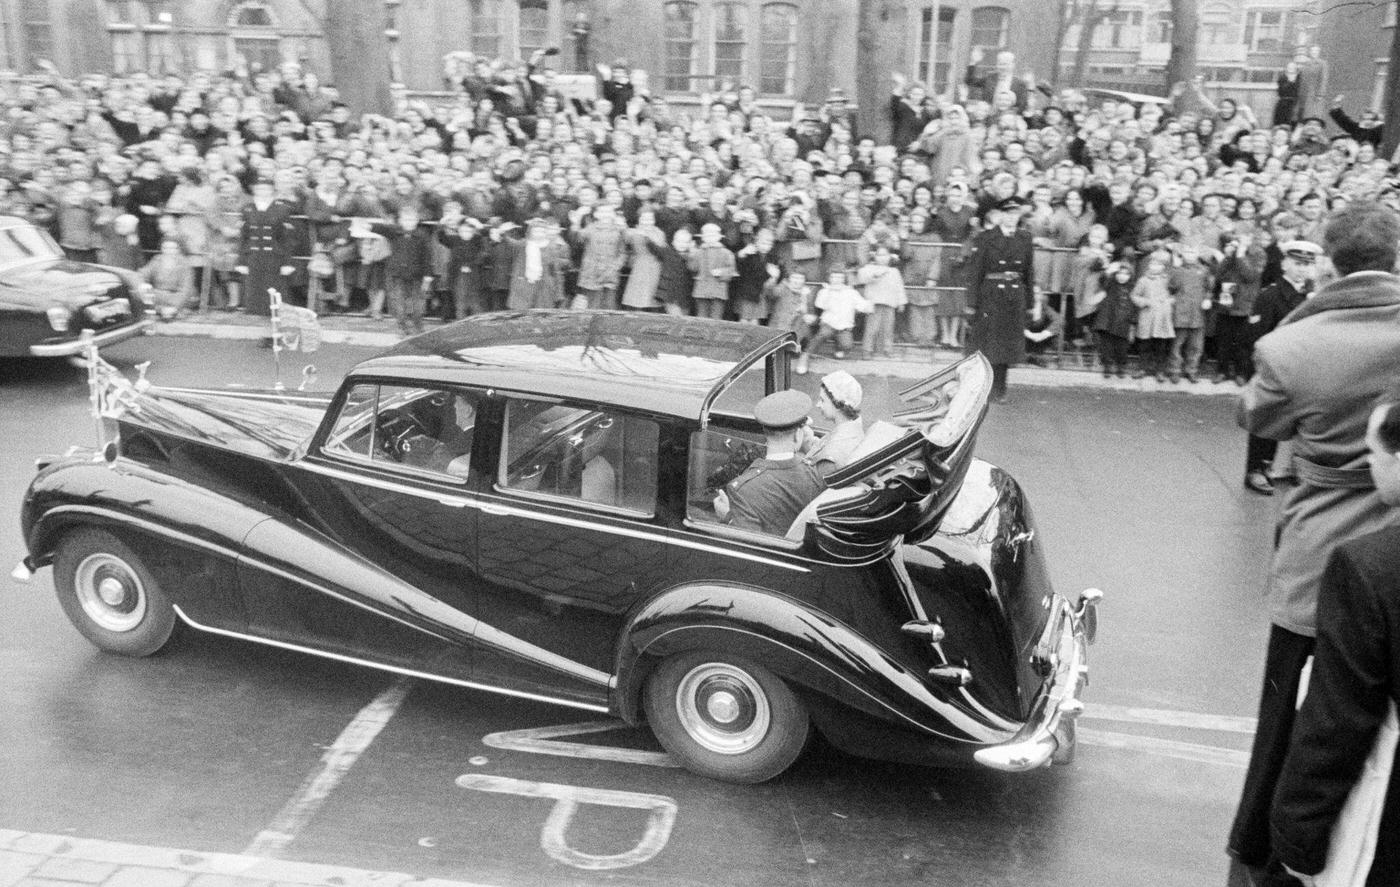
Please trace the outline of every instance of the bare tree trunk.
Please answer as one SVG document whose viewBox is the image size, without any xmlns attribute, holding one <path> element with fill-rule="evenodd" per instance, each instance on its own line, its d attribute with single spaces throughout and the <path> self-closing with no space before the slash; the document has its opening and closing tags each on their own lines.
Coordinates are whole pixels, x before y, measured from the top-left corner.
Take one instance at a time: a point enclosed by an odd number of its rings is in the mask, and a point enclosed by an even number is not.
<svg viewBox="0 0 1400 887">
<path fill-rule="evenodd" d="M 325 30 L 331 63 L 331 74 L 345 101 L 356 113 L 387 113 L 390 109 L 389 81 L 390 76 L 388 43 L 384 35 L 386 16 L 383 0 L 334 0 L 336 14 L 325 17 Z"/>
<path fill-rule="evenodd" d="M 1076 54 L 1071 76 L 1071 85 L 1077 87 L 1085 86 L 1085 71 L 1090 54 L 1093 48 L 1093 36 L 1099 24 L 1117 11 L 1118 3 L 1114 2 L 1103 8 L 1099 8 L 1096 0 L 1086 0 L 1080 16 L 1081 27 L 1078 37 Z"/>
<path fill-rule="evenodd" d="M 1400 143 L 1400 27 L 1392 29 L 1392 40 L 1388 56 L 1386 84 L 1382 111 L 1384 123 L 1384 139 L 1381 148 L 1383 157 L 1390 158 Z M 1400 0 L 1389 0 L 1393 3 L 1400 3 Z"/>
<path fill-rule="evenodd" d="M 1197 66 L 1197 48 L 1199 21 L 1198 0 L 1172 0 L 1172 39 L 1170 56 L 1166 68 L 1165 78 L 1168 95 L 1175 83 L 1189 81 L 1196 72 Z"/>
<path fill-rule="evenodd" d="M 1077 19 L 1079 14 L 1079 3 L 1072 0 L 1063 0 L 1060 5 L 1059 15 L 1057 21 L 1057 30 L 1054 44 L 1056 51 L 1052 71 L 1049 78 L 1052 87 L 1058 92 L 1060 84 L 1060 74 L 1061 68 L 1060 57 L 1068 31 Z"/>
</svg>

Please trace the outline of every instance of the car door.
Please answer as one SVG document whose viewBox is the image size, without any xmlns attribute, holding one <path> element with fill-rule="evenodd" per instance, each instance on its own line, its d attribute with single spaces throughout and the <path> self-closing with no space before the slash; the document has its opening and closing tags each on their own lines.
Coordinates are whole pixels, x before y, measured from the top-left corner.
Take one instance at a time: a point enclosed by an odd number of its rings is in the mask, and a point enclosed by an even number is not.
<svg viewBox="0 0 1400 887">
<path fill-rule="evenodd" d="M 295 521 L 266 520 L 252 532 L 244 548 L 262 552 L 271 563 L 249 563 L 240 577 L 254 634 L 334 653 L 460 680 L 470 679 L 476 603 L 476 497 L 473 486 L 476 407 L 482 395 L 467 389 L 371 380 L 356 381 L 333 403 L 329 430 L 287 474 L 300 498 Z"/>
<path fill-rule="evenodd" d="M 638 598 L 665 581 L 672 571 L 668 538 L 658 522 L 658 467 L 663 425 L 655 419 L 599 406 L 517 396 L 493 398 L 501 429 L 481 455 L 492 462 L 493 476 L 483 477 L 480 526 L 481 615 L 477 668 L 483 679 L 508 682 L 520 689 L 600 704 L 606 701 L 617 635 L 627 611 Z"/>
</svg>

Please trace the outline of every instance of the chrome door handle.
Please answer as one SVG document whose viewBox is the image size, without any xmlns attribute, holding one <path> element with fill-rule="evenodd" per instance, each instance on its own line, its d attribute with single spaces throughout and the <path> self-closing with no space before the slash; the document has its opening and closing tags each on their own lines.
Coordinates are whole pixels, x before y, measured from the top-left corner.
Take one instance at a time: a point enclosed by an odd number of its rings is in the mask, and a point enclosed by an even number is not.
<svg viewBox="0 0 1400 887">
<path fill-rule="evenodd" d="M 510 510 L 502 506 L 487 504 L 482 503 L 479 507 L 483 513 L 501 517 L 510 516 Z"/>
<path fill-rule="evenodd" d="M 454 508 L 464 508 L 468 505 L 467 500 L 453 497 L 440 497 L 437 501 L 442 505 Z"/>
</svg>

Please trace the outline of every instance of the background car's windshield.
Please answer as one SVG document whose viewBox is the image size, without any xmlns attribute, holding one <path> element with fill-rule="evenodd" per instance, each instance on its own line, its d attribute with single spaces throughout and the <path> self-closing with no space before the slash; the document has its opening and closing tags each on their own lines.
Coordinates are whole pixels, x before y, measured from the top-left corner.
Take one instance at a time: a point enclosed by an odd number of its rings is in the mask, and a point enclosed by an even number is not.
<svg viewBox="0 0 1400 887">
<path fill-rule="evenodd" d="M 36 259 L 62 258 L 62 251 L 47 233 L 38 228 L 30 226 L 17 226 L 0 231 L 0 267 Z"/>
</svg>

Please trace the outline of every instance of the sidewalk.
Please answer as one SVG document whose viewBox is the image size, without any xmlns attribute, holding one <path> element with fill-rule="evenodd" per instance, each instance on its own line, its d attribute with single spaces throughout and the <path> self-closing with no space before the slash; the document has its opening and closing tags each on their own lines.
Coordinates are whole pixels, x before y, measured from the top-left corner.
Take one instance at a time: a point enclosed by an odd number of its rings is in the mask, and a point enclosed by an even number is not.
<svg viewBox="0 0 1400 887">
<path fill-rule="evenodd" d="M 1158 383 L 1153 379 L 1105 378 L 1092 366 L 1074 366 L 1075 357 L 1067 354 L 1065 366 L 1058 368 L 1016 367 L 1011 370 L 1011 386 L 1092 388 L 1135 392 L 1176 393 L 1209 396 L 1236 396 L 1242 389 L 1231 383 L 1215 384 L 1208 381 L 1169 383 Z M 818 355 L 811 360 L 811 372 L 818 376 L 842 367 L 856 376 L 881 376 L 916 379 L 929 375 L 934 367 L 949 364 L 962 355 L 950 349 L 905 344 L 896 346 L 896 358 L 868 358 L 850 357 L 839 361 L 829 356 Z M 258 323 L 256 319 L 242 314 L 212 312 L 206 315 L 191 314 L 157 324 L 151 331 L 151 335 L 241 340 L 263 339 L 271 335 L 270 323 Z M 342 344 L 371 348 L 388 348 L 403 339 L 392 319 L 373 320 L 354 315 L 327 315 L 319 318 L 324 346 Z M 431 320 L 426 323 L 430 330 L 442 324 Z"/>
<path fill-rule="evenodd" d="M 72 887 L 76 885 L 98 885 L 102 887 L 333 887 L 486 887 L 461 881 L 425 878 L 394 872 L 379 872 L 341 866 L 287 861 L 232 854 L 130 844 L 57 835 L 0 829 L 0 887 Z"/>
</svg>

